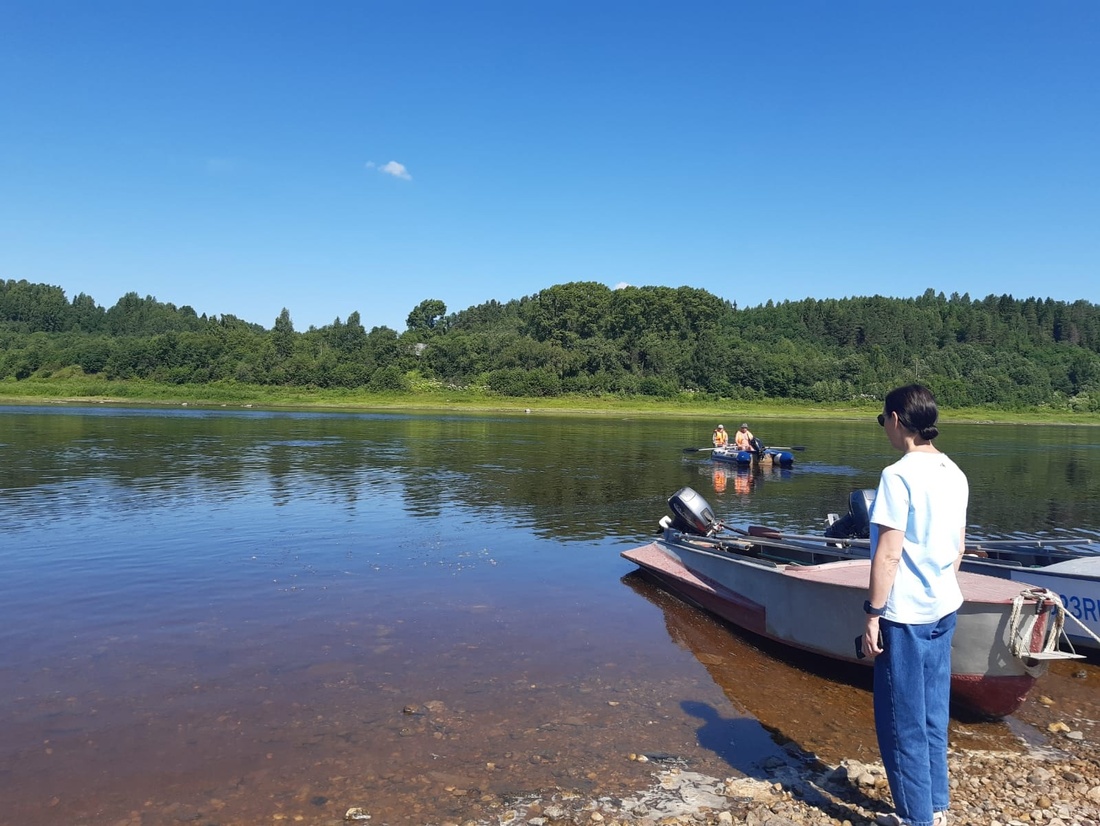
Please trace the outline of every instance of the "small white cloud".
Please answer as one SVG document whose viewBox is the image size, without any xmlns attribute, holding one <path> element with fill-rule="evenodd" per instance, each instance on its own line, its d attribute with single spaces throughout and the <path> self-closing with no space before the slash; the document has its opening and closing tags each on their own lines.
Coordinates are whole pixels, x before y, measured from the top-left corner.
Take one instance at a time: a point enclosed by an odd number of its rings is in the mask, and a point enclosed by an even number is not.
<svg viewBox="0 0 1100 826">
<path fill-rule="evenodd" d="M 233 173 L 237 167 L 235 159 L 223 157 L 212 157 L 205 160 L 205 168 L 207 173 L 216 175 Z"/>
<path fill-rule="evenodd" d="M 619 282 L 613 286 L 613 290 L 619 290 L 631 286 L 628 282 Z"/>
<path fill-rule="evenodd" d="M 381 166 L 377 167 L 380 172 L 404 180 L 411 180 L 411 176 L 404 165 L 395 161 L 390 161 Z M 372 161 L 367 164 L 367 168 L 376 168 Z"/>
</svg>

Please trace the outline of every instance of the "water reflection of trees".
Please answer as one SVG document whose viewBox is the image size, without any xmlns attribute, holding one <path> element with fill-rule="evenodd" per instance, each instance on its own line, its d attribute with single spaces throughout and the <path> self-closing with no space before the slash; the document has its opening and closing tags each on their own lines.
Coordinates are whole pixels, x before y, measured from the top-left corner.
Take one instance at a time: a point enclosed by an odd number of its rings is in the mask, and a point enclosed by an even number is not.
<svg viewBox="0 0 1100 826">
<path fill-rule="evenodd" d="M 683 455 L 682 447 L 698 440 L 698 423 L 661 419 L 618 421 L 597 418 L 510 415 L 267 413 L 255 411 L 59 409 L 2 411 L 4 462 L 0 464 L 0 504 L 9 505 L 8 518 L 15 519 L 82 497 L 112 507 L 156 507 L 201 497 L 222 501 L 259 496 L 281 506 L 305 497 L 367 512 L 403 512 L 411 518 L 436 518 L 452 512 L 531 528 L 535 534 L 564 541 L 647 534 L 664 512 L 664 499 L 685 484 L 699 488 L 725 517 L 730 512 L 782 516 L 785 529 L 815 529 L 827 512 L 843 509 L 850 489 L 874 485 L 880 467 L 894 458 L 860 426 L 842 422 L 798 426 L 815 447 L 773 486 L 771 476 L 746 474 L 752 496 L 736 496 L 737 469 L 717 468 L 702 455 Z M 1100 494 L 1091 429 L 1045 427 L 955 428 L 949 451 L 967 471 L 972 485 L 971 524 L 978 532 L 1001 535 L 1100 530 L 1094 503 Z M 829 463 L 843 460 L 842 473 L 828 473 Z M 712 481 L 721 472 L 725 490 Z M 781 425 L 769 425 L 778 437 Z"/>
<path fill-rule="evenodd" d="M 1100 478 L 1095 471 L 1098 455 L 1095 447 L 1087 445 L 1066 445 L 1052 449 L 1033 448 L 1022 454 L 991 455 L 978 460 L 968 458 L 966 463 L 971 483 L 970 523 L 974 532 L 988 535 L 1045 534 L 1088 531 L 1096 533 L 1099 527 L 1094 504 L 1100 494 Z"/>
<path fill-rule="evenodd" d="M 573 536 L 606 536 L 606 515 L 619 512 L 622 501 L 643 497 L 650 506 L 654 490 L 663 493 L 685 484 L 677 462 L 653 475 L 652 453 L 642 441 L 624 439 L 615 430 L 567 420 L 532 421 L 508 417 L 290 414 L 277 415 L 214 411 L 148 411 L 137 413 L 65 409 L 4 413 L 7 459 L 0 470 L 0 499 L 26 517 L 80 497 L 80 490 L 95 488 L 94 499 L 106 508 L 159 507 L 198 497 L 224 502 L 244 497 L 267 496 L 278 506 L 303 496 L 381 511 L 404 510 L 411 518 L 438 517 L 449 509 L 476 511 L 477 518 L 527 524 L 544 535 L 562 538 L 564 524 Z"/>
</svg>

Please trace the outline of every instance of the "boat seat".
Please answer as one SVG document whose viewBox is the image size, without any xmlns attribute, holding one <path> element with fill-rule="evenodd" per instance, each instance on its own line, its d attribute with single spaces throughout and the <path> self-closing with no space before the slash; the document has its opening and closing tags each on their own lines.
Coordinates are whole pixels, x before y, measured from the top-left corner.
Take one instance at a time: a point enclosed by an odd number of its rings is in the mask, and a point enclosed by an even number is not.
<svg viewBox="0 0 1100 826">
<path fill-rule="evenodd" d="M 1084 659 L 1085 655 L 1065 651 L 1057 650 L 1058 651 L 1040 652 L 1031 652 L 1024 655 L 1024 659 L 1039 661 L 1048 661 L 1074 659 Z"/>
</svg>

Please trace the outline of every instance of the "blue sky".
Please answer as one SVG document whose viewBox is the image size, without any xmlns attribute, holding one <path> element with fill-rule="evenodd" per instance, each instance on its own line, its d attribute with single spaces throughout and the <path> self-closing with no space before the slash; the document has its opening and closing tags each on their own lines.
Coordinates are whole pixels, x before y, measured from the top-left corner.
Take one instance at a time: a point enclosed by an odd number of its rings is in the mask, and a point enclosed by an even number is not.
<svg viewBox="0 0 1100 826">
<path fill-rule="evenodd" d="M 0 278 L 54 284 L 108 307 L 129 292 L 269 326 L 285 306 L 299 331 L 359 312 L 363 325 L 404 329 L 408 312 L 425 299 L 441 299 L 452 312 L 493 299 L 507 301 L 568 281 L 699 287 L 746 307 L 772 301 L 864 295 L 915 296 L 926 290 L 1100 302 L 1100 7 L 1094 0 L 966 2 L 652 2 L 637 0 L 323 2 L 7 0 L 0 25 Z"/>
</svg>

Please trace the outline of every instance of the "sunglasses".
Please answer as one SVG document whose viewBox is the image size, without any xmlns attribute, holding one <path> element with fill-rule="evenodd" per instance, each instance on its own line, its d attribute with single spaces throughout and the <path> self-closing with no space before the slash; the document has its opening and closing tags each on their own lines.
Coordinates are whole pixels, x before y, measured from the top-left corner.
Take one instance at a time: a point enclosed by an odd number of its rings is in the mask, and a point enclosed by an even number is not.
<svg viewBox="0 0 1100 826">
<path fill-rule="evenodd" d="M 885 415 L 881 413 L 877 415 L 877 421 L 880 427 L 884 427 L 885 423 Z"/>
</svg>

